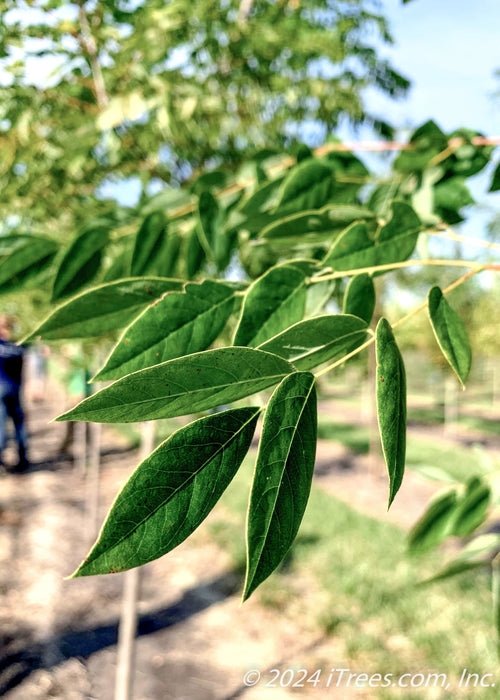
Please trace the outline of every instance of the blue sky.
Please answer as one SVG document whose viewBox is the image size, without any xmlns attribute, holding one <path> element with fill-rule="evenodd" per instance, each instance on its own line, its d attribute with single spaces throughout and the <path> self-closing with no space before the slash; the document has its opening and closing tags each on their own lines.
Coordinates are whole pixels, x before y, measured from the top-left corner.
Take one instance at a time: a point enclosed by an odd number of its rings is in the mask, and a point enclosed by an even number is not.
<svg viewBox="0 0 500 700">
<path fill-rule="evenodd" d="M 491 136 L 500 133 L 500 99 L 494 100 L 491 94 L 500 89 L 500 80 L 496 81 L 493 74 L 496 67 L 500 68 L 500 2 L 496 0 L 416 0 L 404 5 L 398 0 L 384 0 L 383 8 L 390 21 L 397 46 L 386 52 L 397 68 L 412 80 L 413 85 L 408 99 L 392 104 L 375 94 L 371 99 L 371 104 L 376 105 L 400 125 L 417 125 L 433 117 L 446 132 L 460 126 L 468 126 Z"/>
</svg>

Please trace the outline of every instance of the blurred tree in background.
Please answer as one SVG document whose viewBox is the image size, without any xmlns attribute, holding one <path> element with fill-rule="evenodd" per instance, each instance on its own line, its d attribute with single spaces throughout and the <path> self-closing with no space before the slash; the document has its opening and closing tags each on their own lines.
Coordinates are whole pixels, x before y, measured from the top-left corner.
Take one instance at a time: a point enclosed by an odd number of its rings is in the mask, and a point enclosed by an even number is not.
<svg viewBox="0 0 500 700">
<path fill-rule="evenodd" d="M 393 41 L 377 0 L 199 0 L 195 6 L 183 0 L 148 0 L 137 2 L 72 2 L 68 0 L 4 1 L 0 2 L 0 76 L 4 85 L 0 99 L 0 135 L 4 157 L 0 170 L 2 218 L 9 217 L 10 226 L 50 230 L 59 234 L 93 215 L 108 213 L 116 208 L 115 202 L 105 201 L 106 185 L 134 178 L 140 180 L 143 199 L 167 183 L 175 186 L 189 179 L 199 169 L 213 168 L 220 164 L 235 169 L 248 154 L 264 148 L 281 150 L 303 137 L 304 124 L 313 131 L 319 144 L 344 120 L 371 125 L 380 134 L 390 136 L 391 126 L 366 110 L 363 97 L 366 88 L 374 87 L 394 97 L 403 96 L 410 84 L 374 48 Z"/>
</svg>

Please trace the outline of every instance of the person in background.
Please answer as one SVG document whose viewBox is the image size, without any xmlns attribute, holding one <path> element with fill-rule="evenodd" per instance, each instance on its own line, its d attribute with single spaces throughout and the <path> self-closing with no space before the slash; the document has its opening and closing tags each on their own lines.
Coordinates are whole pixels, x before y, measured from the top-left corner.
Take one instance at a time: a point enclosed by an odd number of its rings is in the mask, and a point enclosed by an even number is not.
<svg viewBox="0 0 500 700">
<path fill-rule="evenodd" d="M 12 341 L 12 332 L 16 322 L 14 317 L 7 314 L 0 314 L 0 464 L 2 460 L 2 455 L 6 445 L 7 429 L 7 417 L 11 418 L 14 424 L 16 440 L 18 447 L 19 462 L 11 471 L 22 472 L 28 468 L 29 464 L 27 454 L 27 434 L 25 426 L 24 414 L 21 403 L 20 394 L 22 379 L 23 358 L 25 350 L 23 346 L 17 345 Z"/>
</svg>

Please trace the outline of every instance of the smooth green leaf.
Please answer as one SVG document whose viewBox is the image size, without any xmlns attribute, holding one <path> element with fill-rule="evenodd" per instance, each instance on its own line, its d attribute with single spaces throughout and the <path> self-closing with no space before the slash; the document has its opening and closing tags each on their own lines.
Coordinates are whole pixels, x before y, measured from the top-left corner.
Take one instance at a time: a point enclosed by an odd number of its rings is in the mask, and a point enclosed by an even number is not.
<svg viewBox="0 0 500 700">
<path fill-rule="evenodd" d="M 202 174 L 191 184 L 190 191 L 197 195 L 215 188 L 222 188 L 226 186 L 229 174 L 221 170 L 213 170 Z"/>
<path fill-rule="evenodd" d="M 440 572 L 434 576 L 421 582 L 424 584 L 430 583 L 448 578 L 473 569 L 490 566 L 493 558 L 497 555 L 500 550 L 500 535 L 497 533 L 486 533 L 479 536 L 468 542 L 458 556 L 452 561 Z"/>
<path fill-rule="evenodd" d="M 402 483 L 405 465 L 406 441 L 406 380 L 403 359 L 397 345 L 390 325 L 386 319 L 382 318 L 377 325 L 376 336 L 377 380 L 377 411 L 379 427 L 384 456 L 389 476 L 390 484 L 388 508 L 390 506 Z"/>
<path fill-rule="evenodd" d="M 290 170 L 282 185 L 276 211 L 278 213 L 284 214 L 319 208 L 328 202 L 334 189 L 334 176 L 331 167 L 316 159 L 307 159 Z"/>
<path fill-rule="evenodd" d="M 308 501 L 314 467 L 317 431 L 317 416 L 315 378 L 311 373 L 294 373 L 285 378 L 277 388 L 270 399 L 265 415 L 250 500 L 247 522 L 247 568 L 243 599 L 247 599 L 251 594 L 277 567 L 286 555 L 296 536 Z"/>
<path fill-rule="evenodd" d="M 17 245 L 12 240 L 13 246 L 9 252 L 0 262 L 0 292 L 4 293 L 24 284 L 42 272 L 53 259 L 57 249 L 57 244 L 50 239 L 42 237 L 34 236 Z"/>
<path fill-rule="evenodd" d="M 442 542 L 446 537 L 452 533 L 453 523 L 457 501 L 457 494 L 455 490 L 451 490 L 439 495 L 433 499 L 426 511 L 414 526 L 409 534 L 408 541 L 409 552 L 413 554 L 427 551 L 433 548 Z"/>
<path fill-rule="evenodd" d="M 102 335 L 123 328 L 148 305 L 166 292 L 181 289 L 183 283 L 179 280 L 148 277 L 130 278 L 108 283 L 89 290 L 67 301 L 50 314 L 23 342 L 39 336 L 45 339 L 82 338 Z"/>
<path fill-rule="evenodd" d="M 390 220 L 380 231 L 377 237 L 373 239 L 369 236 L 367 226 L 362 223 L 356 223 L 349 227 L 333 244 L 324 261 L 324 265 L 328 265 L 337 270 L 351 270 L 389 264 L 406 260 L 414 251 L 422 226 L 418 217 L 412 208 L 404 202 L 394 201 L 391 206 L 392 210 L 392 216 Z"/>
<path fill-rule="evenodd" d="M 500 190 L 500 163 L 498 163 L 493 174 L 489 190 L 488 191 L 492 193 L 497 191 Z"/>
<path fill-rule="evenodd" d="M 264 183 L 259 187 L 247 198 L 238 205 L 237 212 L 247 216 L 252 216 L 264 210 L 264 209 L 272 200 L 278 188 L 284 180 L 284 176 L 280 177 Z"/>
<path fill-rule="evenodd" d="M 337 281 L 338 280 L 326 280 L 322 282 L 315 282 L 314 284 L 310 284 L 307 289 L 305 313 L 306 317 L 314 316 L 323 311 L 326 304 L 332 297 Z"/>
<path fill-rule="evenodd" d="M 472 477 L 467 484 L 466 491 L 457 503 L 452 530 L 453 535 L 461 537 L 466 537 L 473 533 L 485 520 L 487 516 L 491 498 L 491 494 L 490 487 L 478 477 Z"/>
<path fill-rule="evenodd" d="M 222 330 L 233 310 L 234 302 L 234 290 L 225 285 L 208 279 L 199 284 L 191 283 L 185 285 L 185 290 L 168 292 L 148 306 L 125 331 L 95 379 L 102 381 L 118 378 L 126 374 L 176 358 L 204 350 L 214 341 Z"/>
<path fill-rule="evenodd" d="M 362 319 L 369 325 L 372 319 L 376 302 L 375 289 L 372 277 L 369 274 L 365 273 L 352 278 L 346 290 L 343 305 L 343 314 L 351 314 Z"/>
<path fill-rule="evenodd" d="M 260 408 L 240 408 L 219 413 L 197 420 L 174 433 L 138 466 L 117 497 L 107 517 L 98 539 L 88 556 L 73 575 L 75 577 L 119 572 L 142 565 L 165 554 L 181 543 L 198 527 L 211 511 L 235 475 L 250 446 Z"/>
<path fill-rule="evenodd" d="M 167 232 L 167 221 L 163 211 L 158 210 L 152 212 L 146 216 L 137 233 L 135 239 L 131 262 L 131 276 L 140 276 L 150 272 L 152 268 L 156 263 L 162 249 Z"/>
<path fill-rule="evenodd" d="M 0 259 L 12 253 L 12 252 L 30 242 L 34 242 L 38 240 L 38 237 L 27 234 L 11 234 L 7 235 L 0 235 Z"/>
<path fill-rule="evenodd" d="M 300 370 L 308 370 L 327 361 L 339 359 L 365 341 L 367 326 L 362 319 L 348 315 L 341 314 L 319 316 L 299 322 L 273 338 L 259 346 L 259 348 L 284 358 L 291 362 Z"/>
<path fill-rule="evenodd" d="M 206 259 L 206 255 L 204 250 L 200 243 L 196 228 L 194 227 L 188 236 L 185 256 L 186 258 L 186 273 L 188 278 L 190 279 L 195 276 L 197 272 L 199 272 Z"/>
<path fill-rule="evenodd" d="M 214 259 L 214 250 L 217 233 L 217 220 L 219 213 L 219 205 L 213 195 L 209 192 L 203 191 L 200 195 L 198 205 L 198 210 L 199 224 L 198 231 L 200 242 L 205 251 L 207 257 Z"/>
<path fill-rule="evenodd" d="M 237 347 L 229 347 L 205 351 L 169 361 L 129 374 L 91 396 L 56 420 L 78 420 L 100 422 L 132 422 L 173 417 L 212 409 L 258 392 L 278 383 L 295 368 L 281 358 L 257 349 Z"/>
<path fill-rule="evenodd" d="M 73 294 L 94 278 L 100 268 L 102 251 L 109 241 L 109 229 L 101 226 L 97 226 L 81 232 L 73 241 L 61 260 L 54 280 L 52 296 L 52 300 L 55 301 L 63 297 Z"/>
<path fill-rule="evenodd" d="M 304 314 L 306 299 L 306 274 L 294 266 L 288 265 L 281 265 L 270 269 L 261 277 L 256 280 L 247 290 L 244 301 L 240 320 L 234 338 L 234 345 L 242 345 L 256 346 L 272 337 L 284 329 L 302 319 Z"/>
<path fill-rule="evenodd" d="M 435 122 L 430 120 L 417 128 L 410 138 L 410 144 L 411 148 L 401 151 L 394 162 L 394 167 L 396 171 L 404 173 L 412 173 L 424 170 L 432 159 L 448 147 L 448 138 L 438 126 Z"/>
<path fill-rule="evenodd" d="M 285 217 L 268 225 L 259 234 L 259 238 L 273 239 L 286 238 L 311 234 L 331 235 L 338 233 L 348 225 L 357 220 L 372 219 L 374 215 L 370 210 L 358 206 L 337 204 L 339 205 L 329 205 L 317 210 L 303 211 Z"/>
<path fill-rule="evenodd" d="M 456 374 L 463 386 L 464 386 L 470 371 L 472 360 L 472 350 L 466 329 L 461 319 L 447 301 L 439 287 L 435 286 L 429 291 L 428 300 L 428 309 L 431 325 L 440 348 L 444 356 Z"/>
</svg>

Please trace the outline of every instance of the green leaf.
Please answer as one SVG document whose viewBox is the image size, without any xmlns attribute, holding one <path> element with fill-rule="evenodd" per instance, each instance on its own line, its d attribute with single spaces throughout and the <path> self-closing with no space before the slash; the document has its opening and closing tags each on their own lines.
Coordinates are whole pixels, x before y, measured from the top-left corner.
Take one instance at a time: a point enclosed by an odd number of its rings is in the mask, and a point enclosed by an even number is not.
<svg viewBox="0 0 500 700">
<path fill-rule="evenodd" d="M 294 373 L 285 378 L 273 393 L 266 410 L 251 493 L 247 522 L 247 568 L 243 599 L 247 599 L 251 594 L 277 567 L 286 555 L 296 536 L 308 501 L 315 460 L 317 425 L 315 378 L 311 373 Z"/>
<path fill-rule="evenodd" d="M 472 360 L 472 351 L 466 328 L 458 315 L 447 301 L 439 287 L 435 286 L 429 291 L 428 300 L 428 309 L 431 325 L 440 348 L 444 356 L 456 374 L 463 387 L 470 371 Z"/>
<path fill-rule="evenodd" d="M 195 276 L 197 272 L 199 272 L 206 259 L 206 255 L 204 250 L 200 243 L 196 228 L 195 226 L 190 233 L 187 240 L 186 255 L 186 273 L 188 278 L 190 279 Z"/>
<path fill-rule="evenodd" d="M 441 494 L 434 498 L 423 515 L 414 526 L 409 534 L 408 541 L 409 552 L 413 554 L 427 551 L 433 548 L 443 541 L 446 537 L 452 533 L 452 529 L 457 501 L 457 494 L 455 489 Z"/>
<path fill-rule="evenodd" d="M 150 272 L 161 252 L 167 231 L 167 221 L 163 212 L 159 210 L 152 212 L 146 216 L 136 235 L 131 262 L 131 276 L 140 276 Z"/>
<path fill-rule="evenodd" d="M 404 473 L 406 445 L 406 380 L 403 359 L 398 348 L 390 325 L 386 319 L 382 318 L 377 325 L 376 336 L 377 380 L 377 411 L 380 435 L 390 483 L 388 508 L 390 506 L 401 485 Z"/>
<path fill-rule="evenodd" d="M 264 183 L 259 187 L 237 207 L 237 212 L 250 217 L 264 210 L 264 209 L 272 199 L 277 189 L 284 180 L 284 176 L 280 176 L 280 177 Z"/>
<path fill-rule="evenodd" d="M 230 347 L 201 352 L 165 362 L 127 375 L 86 399 L 56 420 L 78 420 L 100 422 L 131 422 L 173 417 L 212 409 L 261 391 L 279 382 L 295 368 L 291 364 L 280 358 L 257 349 Z"/>
<path fill-rule="evenodd" d="M 316 282 L 308 286 L 307 290 L 305 314 L 306 317 L 314 316 L 322 311 L 327 303 L 331 298 L 338 280 L 326 280 L 322 282 Z"/>
<path fill-rule="evenodd" d="M 109 229 L 101 226 L 97 226 L 81 232 L 73 241 L 61 260 L 54 280 L 52 296 L 52 301 L 71 295 L 93 279 L 98 272 L 101 262 L 102 251 L 109 241 Z"/>
<path fill-rule="evenodd" d="M 28 279 L 32 279 L 44 270 L 48 264 L 52 261 L 57 250 L 57 244 L 50 239 L 39 236 L 34 236 L 17 244 L 13 241 L 9 241 L 9 245 L 13 246 L 10 251 L 0 262 L 0 292 L 4 293 L 24 284 Z"/>
<path fill-rule="evenodd" d="M 500 163 L 498 163 L 493 174 L 492 179 L 489 190 L 487 191 L 492 192 L 497 192 L 500 188 Z"/>
<path fill-rule="evenodd" d="M 307 159 L 290 170 L 282 185 L 279 199 L 276 209 L 276 213 L 284 214 L 319 208 L 329 201 L 334 187 L 334 179 L 332 168 L 317 159 Z"/>
<path fill-rule="evenodd" d="M 346 290 L 344 298 L 343 309 L 343 314 L 351 314 L 364 320 L 369 325 L 372 319 L 376 302 L 375 289 L 372 277 L 369 274 L 365 273 L 352 278 Z"/>
<path fill-rule="evenodd" d="M 182 542 L 198 527 L 211 511 L 235 475 L 250 446 L 260 408 L 241 408 L 218 413 L 198 420 L 175 432 L 138 466 L 117 497 L 107 517 L 98 539 L 88 556 L 72 576 L 76 577 L 119 572 L 142 565 L 159 557 L 170 551 Z"/>
<path fill-rule="evenodd" d="M 234 345 L 244 345 L 255 346 L 267 340 L 294 323 L 302 319 L 304 314 L 306 299 L 306 273 L 295 267 L 290 265 L 281 265 L 270 269 L 261 277 L 256 280 L 247 290 L 244 301 L 240 320 L 234 338 Z"/>
<path fill-rule="evenodd" d="M 170 291 L 147 307 L 124 332 L 105 364 L 94 379 L 102 381 L 114 379 L 129 373 L 176 358 L 204 350 L 214 341 L 222 330 L 233 310 L 234 302 L 234 290 L 223 284 L 206 279 L 202 284 L 187 283 L 183 291 Z"/>
<path fill-rule="evenodd" d="M 410 149 L 401 151 L 394 162 L 394 169 L 399 172 L 406 173 L 414 173 L 425 169 L 431 160 L 448 147 L 448 138 L 434 121 L 428 121 L 422 125 L 414 132 L 410 138 Z"/>
<path fill-rule="evenodd" d="M 26 337 L 23 342 L 40 336 L 46 339 L 81 338 L 103 335 L 124 327 L 146 306 L 166 292 L 180 289 L 183 283 L 178 280 L 142 277 L 143 278 L 130 278 L 98 286 L 67 301 L 50 314 L 39 326 Z"/>
<path fill-rule="evenodd" d="M 474 538 L 467 544 L 456 558 L 452 561 L 440 572 L 434 576 L 421 582 L 424 584 L 430 583 L 448 578 L 473 569 L 489 566 L 495 556 L 500 550 L 500 535 L 497 533 L 487 533 Z"/>
<path fill-rule="evenodd" d="M 348 315 L 340 314 L 319 316 L 299 322 L 273 338 L 259 346 L 259 348 L 284 358 L 291 362 L 300 370 L 308 370 L 327 361 L 339 359 L 354 349 L 365 340 L 367 327 L 362 319 Z"/>
<path fill-rule="evenodd" d="M 491 498 L 491 494 L 490 487 L 478 477 L 472 477 L 468 482 L 464 495 L 459 500 L 455 512 L 452 534 L 461 537 L 466 537 L 473 533 L 486 519 Z"/>
<path fill-rule="evenodd" d="M 374 215 L 370 210 L 358 206 L 338 204 L 340 205 L 329 205 L 317 210 L 303 211 L 285 217 L 268 225 L 259 234 L 259 238 L 273 239 L 286 238 L 311 234 L 331 235 L 338 233 L 348 225 L 357 220 L 372 219 Z"/>
<path fill-rule="evenodd" d="M 208 258 L 214 258 L 214 250 L 217 231 L 217 220 L 219 213 L 219 205 L 213 195 L 209 192 L 203 191 L 200 195 L 198 205 L 198 210 L 199 224 L 198 231 L 200 242 Z"/>
<path fill-rule="evenodd" d="M 362 223 L 356 223 L 349 227 L 333 244 L 324 261 L 324 265 L 328 265 L 337 270 L 351 270 L 389 264 L 406 260 L 414 251 L 422 225 L 418 217 L 412 208 L 404 202 L 394 201 L 391 206 L 392 210 L 391 220 L 381 229 L 379 235 L 374 239 L 370 238 L 366 225 Z"/>
</svg>

